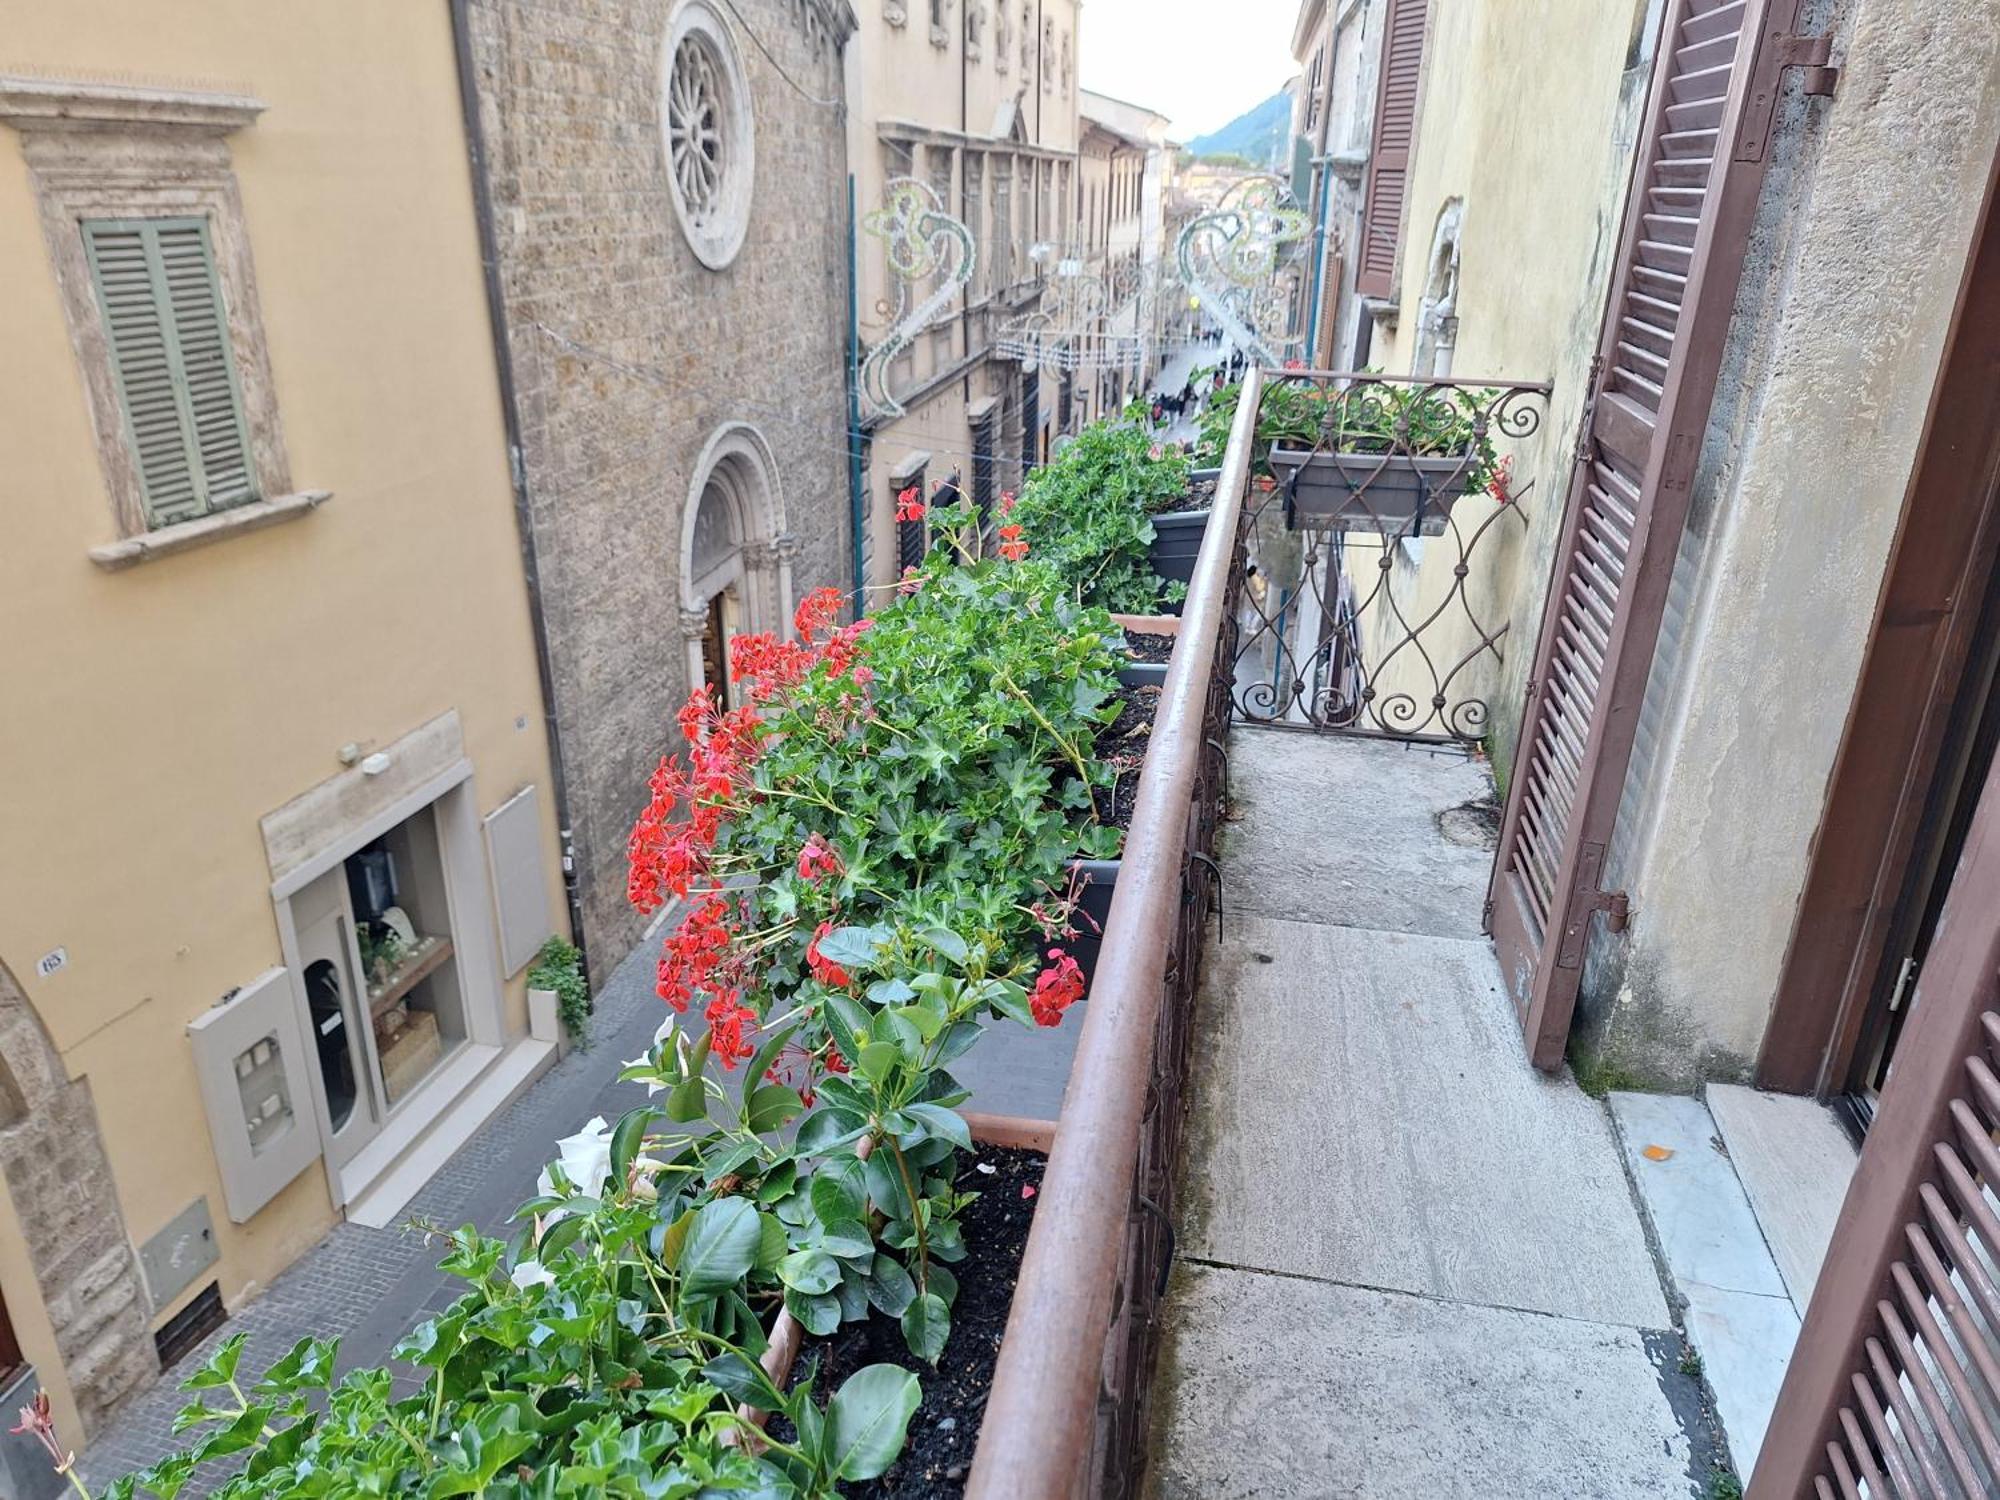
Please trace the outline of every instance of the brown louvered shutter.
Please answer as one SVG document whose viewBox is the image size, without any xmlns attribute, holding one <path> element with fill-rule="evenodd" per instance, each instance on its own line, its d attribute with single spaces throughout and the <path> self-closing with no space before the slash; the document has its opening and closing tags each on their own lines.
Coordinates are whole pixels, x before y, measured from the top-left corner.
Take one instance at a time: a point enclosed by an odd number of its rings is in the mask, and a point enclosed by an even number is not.
<svg viewBox="0 0 2000 1500">
<path fill-rule="evenodd" d="M 1392 293 L 1397 266 L 1426 29 L 1427 0 L 1390 0 L 1384 37 L 1359 239 L 1356 289 L 1361 296 L 1387 296 Z"/>
<path fill-rule="evenodd" d="M 1603 323 L 1596 388 L 1584 416 L 1514 767 L 1489 899 L 1489 923 L 1535 1066 L 1552 1070 L 1562 1061 L 1592 913 L 1611 904 L 1600 883 L 1704 434 L 1758 190 L 1783 38 L 1798 0 L 1668 0 Z"/>
<path fill-rule="evenodd" d="M 1749 1491 L 1750 1500 L 1807 1500 L 1865 1494 L 1877 1500 L 2000 1495 L 2000 1281 L 2000 1218 L 1993 1195 L 2000 1176 L 2000 813 L 2000 765 L 1987 778 L 1895 1058 L 1790 1361 Z"/>
</svg>

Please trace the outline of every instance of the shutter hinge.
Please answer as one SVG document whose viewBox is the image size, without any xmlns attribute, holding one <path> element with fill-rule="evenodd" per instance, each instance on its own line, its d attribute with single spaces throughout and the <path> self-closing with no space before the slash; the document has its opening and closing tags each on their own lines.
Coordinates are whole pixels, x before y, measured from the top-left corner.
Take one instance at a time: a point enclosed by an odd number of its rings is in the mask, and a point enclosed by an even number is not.
<svg viewBox="0 0 2000 1500">
<path fill-rule="evenodd" d="M 1597 897 L 1599 908 L 1605 912 L 1607 929 L 1615 934 L 1628 930 L 1630 917 L 1629 895 L 1626 891 L 1620 890 L 1615 892 L 1599 892 Z"/>
<path fill-rule="evenodd" d="M 1585 386 L 1587 394 L 1580 416 L 1572 458 L 1572 469 L 1582 466 L 1588 461 L 1595 408 L 1599 394 L 1599 381 L 1604 365 L 1604 357 L 1601 351 L 1593 355 Z"/>
<path fill-rule="evenodd" d="M 1831 64 L 1831 37 L 1826 35 L 1809 37 L 1780 31 L 1765 36 L 1765 53 L 1754 62 L 1755 69 L 1741 117 L 1733 155 L 1736 161 L 1762 161 L 1769 142 L 1782 75 L 1788 69 L 1801 69 L 1801 88 L 1806 95 L 1831 96 L 1836 89 L 1841 69 Z"/>
<path fill-rule="evenodd" d="M 1831 35 L 1812 36 L 1788 35 L 1776 40 L 1775 46 L 1778 68 L 1802 68 L 1802 89 L 1807 95 L 1832 96 L 1838 84 L 1841 69 L 1831 64 Z"/>
<path fill-rule="evenodd" d="M 1556 952 L 1557 968 L 1577 968 L 1583 961 L 1590 914 L 1600 911 L 1605 912 L 1607 929 L 1616 934 L 1629 928 L 1630 900 L 1624 891 L 1607 892 L 1599 888 L 1599 880 L 1605 864 L 1606 846 L 1599 841 L 1582 845 L 1576 870 L 1576 880 L 1559 935 Z"/>
</svg>

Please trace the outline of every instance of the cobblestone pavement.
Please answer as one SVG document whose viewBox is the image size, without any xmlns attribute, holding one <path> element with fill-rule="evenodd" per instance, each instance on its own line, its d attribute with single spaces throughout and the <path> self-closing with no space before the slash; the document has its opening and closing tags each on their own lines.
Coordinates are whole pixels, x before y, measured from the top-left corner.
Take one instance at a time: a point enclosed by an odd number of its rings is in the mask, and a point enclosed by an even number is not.
<svg viewBox="0 0 2000 1500">
<path fill-rule="evenodd" d="M 377 1230 L 343 1222 L 124 1411 L 84 1451 L 79 1469 L 91 1487 L 152 1464 L 176 1448 L 171 1421 L 187 1400 L 178 1384 L 231 1335 L 247 1333 L 243 1368 L 261 1371 L 304 1336 L 341 1337 L 340 1369 L 386 1362 L 391 1349 L 411 1327 L 452 1302 L 460 1285 L 434 1268 L 440 1254 L 411 1221 L 455 1227 L 470 1221 L 489 1234 L 505 1234 L 508 1217 L 532 1192 L 536 1175 L 554 1154 L 553 1143 L 596 1114 L 611 1120 L 645 1100 L 644 1086 L 616 1081 L 624 1062 L 648 1048 L 663 1011 L 653 991 L 656 945 L 645 940 L 623 961 L 598 996 L 590 1049 L 572 1052 L 470 1140 L 418 1194 L 393 1226 Z M 957 1067 L 974 1096 L 970 1107 L 1051 1119 L 1056 1114 L 1082 1016 L 1081 1008 L 1053 1033 L 997 1026 Z M 206 1493 L 193 1485 L 183 1495 Z"/>
</svg>

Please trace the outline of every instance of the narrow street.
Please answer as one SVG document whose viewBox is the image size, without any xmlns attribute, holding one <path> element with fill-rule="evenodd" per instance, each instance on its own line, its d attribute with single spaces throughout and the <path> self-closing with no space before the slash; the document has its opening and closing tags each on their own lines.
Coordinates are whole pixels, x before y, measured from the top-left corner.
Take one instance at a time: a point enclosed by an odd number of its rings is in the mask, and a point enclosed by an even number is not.
<svg viewBox="0 0 2000 1500">
<path fill-rule="evenodd" d="M 1570 1079 L 1531 1070 L 1480 917 L 1493 823 L 1491 780 L 1483 763 L 1417 746 L 1238 729 L 1231 735 L 1222 932 L 1205 961 L 1175 1264 L 1154 1401 L 1151 1493 L 1159 1500 L 1217 1497 L 1553 1497 L 1708 1496 L 1716 1449 L 1605 1109 Z"/>
</svg>

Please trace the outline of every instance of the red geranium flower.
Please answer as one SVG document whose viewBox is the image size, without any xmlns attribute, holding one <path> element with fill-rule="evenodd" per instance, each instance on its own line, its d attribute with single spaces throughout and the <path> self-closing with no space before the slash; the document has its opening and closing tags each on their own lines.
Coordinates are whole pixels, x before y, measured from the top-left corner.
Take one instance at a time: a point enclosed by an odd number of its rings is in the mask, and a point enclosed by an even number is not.
<svg viewBox="0 0 2000 1500">
<path fill-rule="evenodd" d="M 897 522 L 913 522 L 922 520 L 926 512 L 919 488 L 913 484 L 898 494 L 895 518 Z"/>
<path fill-rule="evenodd" d="M 998 550 L 1003 558 L 1010 562 L 1020 562 L 1029 554 L 1029 544 L 1021 539 L 1023 528 L 1019 523 L 998 527 L 998 534 L 1001 540 Z"/>
<path fill-rule="evenodd" d="M 798 857 L 797 872 L 800 878 L 810 884 L 817 884 L 825 874 L 839 875 L 844 867 L 837 853 L 825 843 L 819 834 L 815 833 L 809 837 Z"/>
<path fill-rule="evenodd" d="M 1083 996 L 1085 986 L 1080 966 L 1060 949 L 1051 948 L 1048 955 L 1053 962 L 1038 975 L 1030 1000 L 1031 1011 L 1037 1024 L 1044 1028 L 1060 1025 L 1065 1011 Z"/>
<path fill-rule="evenodd" d="M 725 1070 L 733 1070 L 737 1062 L 753 1055 L 756 1049 L 746 1035 L 746 1028 L 754 1030 L 757 1019 L 756 1012 L 740 1004 L 740 991 L 730 990 L 716 997 L 706 1009 L 705 1015 L 709 1025 L 712 1055 L 721 1059 Z"/>
<path fill-rule="evenodd" d="M 823 957 L 820 952 L 820 942 L 834 930 L 834 922 L 829 919 L 820 923 L 807 947 L 806 956 L 809 970 L 814 978 L 831 987 L 844 988 L 850 984 L 851 976 L 838 964 Z M 845 1071 L 844 1066 L 837 1071 Z"/>
</svg>

